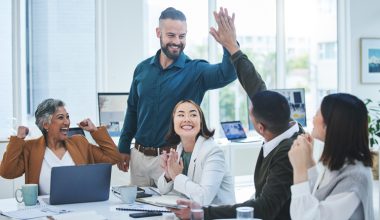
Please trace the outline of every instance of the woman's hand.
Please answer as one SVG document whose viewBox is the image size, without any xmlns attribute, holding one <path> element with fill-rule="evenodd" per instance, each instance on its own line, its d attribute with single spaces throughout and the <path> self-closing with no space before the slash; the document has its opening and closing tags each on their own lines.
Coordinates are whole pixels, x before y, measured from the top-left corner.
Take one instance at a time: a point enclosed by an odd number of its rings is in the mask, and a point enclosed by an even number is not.
<svg viewBox="0 0 380 220">
<path fill-rule="evenodd" d="M 96 131 L 97 129 L 97 128 L 88 117 L 87 119 L 85 119 L 79 123 L 77 125 L 84 130 L 90 132 Z"/>
<path fill-rule="evenodd" d="M 160 156 L 160 165 L 161 167 L 165 172 L 164 176 L 167 182 L 171 181 L 170 174 L 169 176 L 168 169 L 168 165 L 167 165 L 169 154 L 165 151 L 164 150 Z"/>
<path fill-rule="evenodd" d="M 182 173 L 183 169 L 184 168 L 182 159 L 178 161 L 179 156 L 177 152 L 173 149 L 171 149 L 169 155 L 167 162 L 168 172 L 168 173 L 171 179 L 174 180 L 176 176 Z"/>
<path fill-rule="evenodd" d="M 25 139 L 26 135 L 27 136 L 29 132 L 29 128 L 24 126 L 20 126 L 18 127 L 17 136 L 18 138 Z"/>
<path fill-rule="evenodd" d="M 304 135 L 299 135 L 295 141 L 294 141 L 292 146 L 288 154 L 291 165 L 292 164 L 294 175 L 294 184 L 300 183 L 308 180 L 308 176 L 307 173 L 308 169 L 315 165 L 315 162 L 313 158 L 313 141 L 312 137 L 308 134 L 302 134 Z"/>
</svg>

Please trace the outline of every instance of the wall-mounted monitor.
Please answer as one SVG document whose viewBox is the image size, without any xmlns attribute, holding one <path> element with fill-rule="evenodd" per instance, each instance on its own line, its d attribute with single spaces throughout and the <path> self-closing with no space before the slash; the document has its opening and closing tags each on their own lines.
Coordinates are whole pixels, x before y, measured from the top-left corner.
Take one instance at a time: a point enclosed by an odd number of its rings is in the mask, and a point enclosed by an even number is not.
<svg viewBox="0 0 380 220">
<path fill-rule="evenodd" d="M 99 120 L 99 124 L 106 127 L 110 135 L 114 137 L 120 136 L 121 130 L 122 129 L 127 108 L 127 102 L 129 93 L 98 93 Z"/>
<path fill-rule="evenodd" d="M 271 90 L 279 93 L 283 95 L 288 101 L 291 113 L 291 117 L 299 123 L 304 127 L 306 127 L 306 115 L 305 94 L 305 90 L 302 88 L 296 88 L 292 89 L 275 89 Z M 250 118 L 249 121 L 249 130 L 254 129 Z M 251 102 L 249 98 L 248 99 L 249 106 L 251 106 Z"/>
<path fill-rule="evenodd" d="M 291 112 L 291 117 L 299 123 L 304 127 L 306 127 L 306 115 L 305 94 L 305 90 L 302 88 L 295 88 L 293 89 L 277 89 L 271 90 L 278 92 L 284 96 L 288 101 Z"/>
</svg>

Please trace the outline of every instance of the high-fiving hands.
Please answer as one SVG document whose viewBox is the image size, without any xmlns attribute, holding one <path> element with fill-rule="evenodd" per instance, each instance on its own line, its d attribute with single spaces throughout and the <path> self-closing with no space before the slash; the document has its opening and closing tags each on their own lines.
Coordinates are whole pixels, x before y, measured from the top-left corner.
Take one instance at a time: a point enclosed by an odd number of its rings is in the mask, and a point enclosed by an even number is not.
<svg viewBox="0 0 380 220">
<path fill-rule="evenodd" d="M 238 51 L 240 49 L 236 39 L 236 32 L 234 22 L 235 18 L 235 14 L 233 12 L 232 16 L 228 16 L 228 10 L 225 8 L 221 7 L 219 12 L 214 12 L 214 17 L 218 27 L 217 31 L 214 27 L 210 27 L 210 33 L 215 39 L 215 40 L 228 50 L 231 55 Z"/>
</svg>

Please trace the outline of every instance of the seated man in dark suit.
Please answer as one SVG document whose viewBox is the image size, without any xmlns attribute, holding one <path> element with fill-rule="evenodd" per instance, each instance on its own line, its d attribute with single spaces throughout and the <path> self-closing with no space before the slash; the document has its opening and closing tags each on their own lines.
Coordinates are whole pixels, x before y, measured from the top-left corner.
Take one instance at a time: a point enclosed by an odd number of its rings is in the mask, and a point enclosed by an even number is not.
<svg viewBox="0 0 380 220">
<path fill-rule="evenodd" d="M 254 208 L 254 217 L 267 220 L 290 219 L 289 209 L 290 205 L 291 195 L 290 187 L 293 183 L 293 170 L 288 158 L 288 152 L 293 142 L 299 134 L 303 133 L 303 129 L 295 122 L 290 120 L 290 109 L 286 98 L 277 92 L 269 91 L 264 91 L 258 93 L 251 98 L 252 104 L 252 109 L 250 112 L 252 121 L 256 130 L 265 140 L 259 155 L 254 174 L 254 180 L 256 192 L 255 198 L 239 204 L 213 207 L 203 207 L 205 219 L 232 218 L 236 218 L 236 207 L 249 206 Z M 182 219 L 189 219 L 190 208 L 185 208 L 174 210 L 175 214 Z M 190 207 L 190 201 L 186 200 L 179 200 L 178 203 Z"/>
</svg>

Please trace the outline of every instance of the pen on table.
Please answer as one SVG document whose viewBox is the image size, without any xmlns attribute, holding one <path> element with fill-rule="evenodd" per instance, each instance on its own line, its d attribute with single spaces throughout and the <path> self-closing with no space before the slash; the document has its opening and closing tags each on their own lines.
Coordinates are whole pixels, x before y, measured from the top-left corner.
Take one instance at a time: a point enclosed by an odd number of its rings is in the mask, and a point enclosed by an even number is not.
<svg viewBox="0 0 380 220">
<path fill-rule="evenodd" d="M 153 187 L 149 187 L 149 189 L 158 195 L 162 196 L 161 195 L 161 194 L 158 189 L 156 189 Z"/>
<path fill-rule="evenodd" d="M 172 212 L 170 210 L 166 210 L 162 209 L 163 210 L 151 209 L 147 209 L 131 208 L 121 208 L 117 207 L 116 210 L 119 211 L 135 211 L 150 212 L 159 212 L 161 213 L 166 212 L 164 213 L 168 212 Z"/>
</svg>

